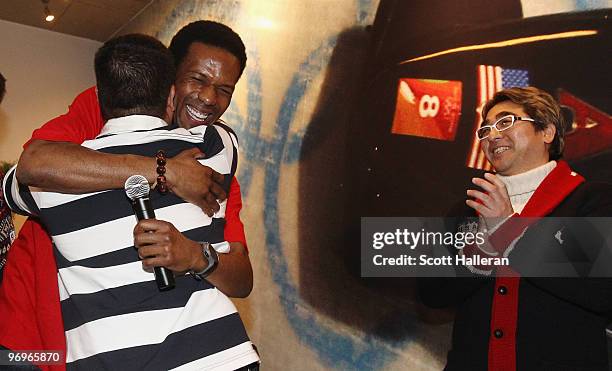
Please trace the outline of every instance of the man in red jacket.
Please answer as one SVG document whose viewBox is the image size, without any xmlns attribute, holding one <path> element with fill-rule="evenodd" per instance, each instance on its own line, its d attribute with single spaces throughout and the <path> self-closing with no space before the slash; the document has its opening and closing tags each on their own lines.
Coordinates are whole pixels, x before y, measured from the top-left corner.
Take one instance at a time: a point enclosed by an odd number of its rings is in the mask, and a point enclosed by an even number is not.
<svg viewBox="0 0 612 371">
<path fill-rule="evenodd" d="M 72 104 L 68 113 L 49 122 L 34 132 L 31 140 L 26 144 L 17 171 L 17 178 L 24 184 L 59 192 L 82 193 L 112 188 L 122 188 L 126 178 L 134 174 L 143 174 L 153 185 L 157 178 L 156 159 L 129 155 L 110 155 L 88 150 L 78 145 L 85 140 L 95 138 L 103 125 L 94 88 L 90 88 L 79 95 Z M 0 327 L 0 344 L 10 349 L 65 349 L 54 260 L 49 238 L 37 222 L 28 220 L 13 247 L 6 273 L 6 280 L 0 289 L 0 316 L 4 318 Z M 229 105 L 234 88 L 246 64 L 245 48 L 239 36 L 225 25 L 209 21 L 198 21 L 186 26 L 176 34 L 170 45 L 177 67 L 174 123 L 185 128 L 217 122 Z M 246 297 L 252 289 L 252 273 L 242 224 L 239 218 L 241 206 L 240 190 L 237 181 L 233 178 L 228 198 L 218 184 L 222 177 L 211 169 L 200 165 L 196 160 L 202 154 L 190 149 L 168 160 L 165 174 L 169 189 L 184 199 L 199 206 L 209 215 L 220 209 L 217 200 L 227 199 L 225 238 L 231 244 L 230 253 L 221 255 L 217 269 L 206 278 L 227 296 Z M 146 227 L 154 230 L 158 241 L 170 241 L 165 252 L 159 256 L 160 265 L 171 266 L 184 255 L 185 247 L 172 238 L 177 231 L 160 221 L 154 222 Z"/>
</svg>

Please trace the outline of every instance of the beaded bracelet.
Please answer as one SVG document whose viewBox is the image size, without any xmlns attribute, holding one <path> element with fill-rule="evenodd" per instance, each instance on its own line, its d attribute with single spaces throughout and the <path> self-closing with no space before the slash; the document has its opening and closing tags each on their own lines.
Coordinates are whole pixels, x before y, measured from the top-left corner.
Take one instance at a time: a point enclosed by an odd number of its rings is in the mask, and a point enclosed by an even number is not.
<svg viewBox="0 0 612 371">
<path fill-rule="evenodd" d="M 165 174 L 166 170 L 165 166 L 167 161 L 166 160 L 166 154 L 164 150 L 159 150 L 156 154 L 156 158 L 157 166 L 156 171 L 158 175 L 157 178 L 157 188 L 158 192 L 162 194 L 167 194 L 168 190 Z"/>
</svg>

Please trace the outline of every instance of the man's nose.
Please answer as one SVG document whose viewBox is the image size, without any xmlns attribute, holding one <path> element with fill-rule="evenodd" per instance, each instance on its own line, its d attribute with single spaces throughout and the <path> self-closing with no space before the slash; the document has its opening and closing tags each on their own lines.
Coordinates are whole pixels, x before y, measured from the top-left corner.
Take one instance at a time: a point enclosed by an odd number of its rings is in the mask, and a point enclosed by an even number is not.
<svg viewBox="0 0 612 371">
<path fill-rule="evenodd" d="M 493 126 L 490 130 L 489 136 L 486 138 L 489 140 L 495 140 L 499 138 L 501 138 L 502 135 L 500 131 L 499 131 L 494 127 Z"/>
<path fill-rule="evenodd" d="M 207 86 L 203 86 L 200 90 L 198 94 L 198 99 L 207 105 L 214 105 L 216 102 L 217 97 L 216 90 L 213 85 L 209 85 Z"/>
</svg>

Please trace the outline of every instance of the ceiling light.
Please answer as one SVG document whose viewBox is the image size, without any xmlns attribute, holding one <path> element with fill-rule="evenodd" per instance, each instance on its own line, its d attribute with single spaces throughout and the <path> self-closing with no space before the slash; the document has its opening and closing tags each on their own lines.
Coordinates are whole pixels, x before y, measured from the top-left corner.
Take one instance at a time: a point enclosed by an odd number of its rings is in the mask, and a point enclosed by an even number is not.
<svg viewBox="0 0 612 371">
<path fill-rule="evenodd" d="M 55 18 L 55 17 L 51 12 L 48 5 L 49 1 L 50 0 L 41 0 L 44 5 L 44 9 L 45 21 L 50 22 L 52 22 Z"/>
<path fill-rule="evenodd" d="M 56 17 L 52 14 L 51 13 L 48 7 L 45 7 L 45 21 L 50 22 L 52 22 L 55 18 Z"/>
</svg>

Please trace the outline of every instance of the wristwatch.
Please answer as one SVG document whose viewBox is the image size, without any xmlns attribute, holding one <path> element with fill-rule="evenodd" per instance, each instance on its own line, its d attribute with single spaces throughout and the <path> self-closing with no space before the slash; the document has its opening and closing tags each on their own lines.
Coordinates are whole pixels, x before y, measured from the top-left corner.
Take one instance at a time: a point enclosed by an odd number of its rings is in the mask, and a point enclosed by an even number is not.
<svg viewBox="0 0 612 371">
<path fill-rule="evenodd" d="M 203 255 L 208 264 L 202 271 L 196 272 L 192 270 L 189 273 L 193 275 L 197 280 L 205 279 L 209 275 L 217 268 L 219 260 L 218 255 L 216 251 L 209 242 L 198 242 L 201 246 Z"/>
</svg>

